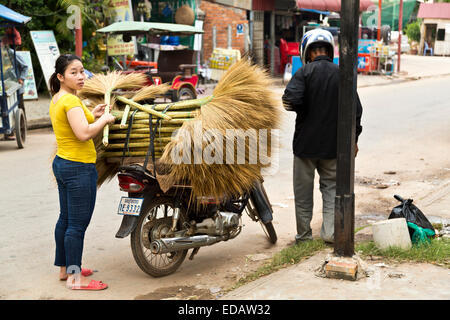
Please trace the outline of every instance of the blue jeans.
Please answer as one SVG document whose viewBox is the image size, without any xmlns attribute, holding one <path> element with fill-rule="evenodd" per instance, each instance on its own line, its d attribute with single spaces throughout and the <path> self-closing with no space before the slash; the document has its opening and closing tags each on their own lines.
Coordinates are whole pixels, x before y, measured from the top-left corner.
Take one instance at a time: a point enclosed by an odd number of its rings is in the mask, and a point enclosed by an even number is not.
<svg viewBox="0 0 450 320">
<path fill-rule="evenodd" d="M 66 266 L 67 273 L 77 273 L 81 272 L 81 267 L 84 237 L 88 225 L 91 219 L 95 204 L 97 188 L 97 178 L 98 176 L 95 164 L 90 164 L 66 160 L 56 156 L 53 162 L 53 171 L 58 185 L 60 206 L 60 213 L 55 230 L 56 251 L 55 266 Z"/>
</svg>

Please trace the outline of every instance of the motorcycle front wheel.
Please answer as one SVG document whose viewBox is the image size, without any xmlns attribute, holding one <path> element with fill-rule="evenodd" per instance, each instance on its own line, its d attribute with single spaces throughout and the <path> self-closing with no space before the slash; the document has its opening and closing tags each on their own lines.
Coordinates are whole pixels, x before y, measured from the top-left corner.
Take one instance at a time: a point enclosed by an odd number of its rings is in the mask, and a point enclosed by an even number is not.
<svg viewBox="0 0 450 320">
<path fill-rule="evenodd" d="M 148 205 L 142 208 L 142 213 L 139 217 L 138 223 L 135 229 L 131 234 L 131 247 L 134 259 L 141 270 L 154 277 L 159 277 L 166 276 L 173 273 L 177 270 L 184 260 L 188 250 L 184 250 L 176 251 L 164 254 L 154 254 L 151 252 L 150 245 L 153 240 L 164 238 L 172 226 L 172 217 L 175 211 L 174 199 L 160 197 L 155 199 Z M 177 228 L 183 225 L 185 215 L 184 212 L 180 212 Z"/>
<path fill-rule="evenodd" d="M 269 222 L 265 223 L 261 221 L 263 220 L 259 220 L 260 223 L 264 232 L 271 243 L 274 244 L 277 242 L 277 235 L 272 223 L 273 222 Z"/>
</svg>

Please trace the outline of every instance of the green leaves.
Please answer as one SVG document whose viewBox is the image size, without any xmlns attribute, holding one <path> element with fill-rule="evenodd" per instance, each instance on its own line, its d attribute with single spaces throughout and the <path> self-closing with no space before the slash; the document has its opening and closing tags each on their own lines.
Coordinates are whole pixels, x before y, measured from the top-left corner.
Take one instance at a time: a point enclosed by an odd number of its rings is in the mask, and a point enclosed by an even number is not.
<svg viewBox="0 0 450 320">
<path fill-rule="evenodd" d="M 406 34 L 411 41 L 415 41 L 419 42 L 421 33 L 420 32 L 420 23 L 419 21 L 415 21 L 415 22 L 408 24 L 405 30 Z"/>
</svg>

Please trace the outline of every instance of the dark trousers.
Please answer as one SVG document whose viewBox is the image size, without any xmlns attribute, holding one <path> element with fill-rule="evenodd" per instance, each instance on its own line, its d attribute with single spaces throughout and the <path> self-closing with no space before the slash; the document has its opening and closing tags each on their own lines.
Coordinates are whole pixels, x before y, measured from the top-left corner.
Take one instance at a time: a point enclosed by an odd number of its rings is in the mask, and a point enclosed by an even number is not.
<svg viewBox="0 0 450 320">
<path fill-rule="evenodd" d="M 315 170 L 320 175 L 320 190 L 322 194 L 323 206 L 323 220 L 320 235 L 322 239 L 328 242 L 334 242 L 334 218 L 335 206 L 336 184 L 336 159 L 314 159 L 300 158 L 294 155 L 294 172 L 293 176 L 297 230 L 296 240 L 299 241 L 312 239 L 312 230 L 310 226 L 313 214 L 313 195 Z"/>
<path fill-rule="evenodd" d="M 82 255 L 85 232 L 91 219 L 95 204 L 97 188 L 96 184 L 98 175 L 95 164 L 88 164 L 66 160 L 56 156 L 53 162 L 53 170 L 58 186 L 60 206 L 60 213 L 55 230 L 56 251 L 55 262 L 55 266 L 66 266 L 68 273 L 77 273 L 81 272 Z"/>
</svg>

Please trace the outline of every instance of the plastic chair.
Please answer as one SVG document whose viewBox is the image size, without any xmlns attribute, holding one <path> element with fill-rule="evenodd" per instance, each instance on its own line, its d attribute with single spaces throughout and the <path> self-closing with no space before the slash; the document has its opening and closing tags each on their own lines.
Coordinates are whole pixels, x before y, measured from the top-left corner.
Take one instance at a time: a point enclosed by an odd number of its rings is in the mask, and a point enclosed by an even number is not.
<svg viewBox="0 0 450 320">
<path fill-rule="evenodd" d="M 430 55 L 433 56 L 433 48 L 429 46 L 427 42 L 425 40 L 424 47 L 424 51 L 423 55 L 426 56 L 428 51 L 429 53 L 430 51 Z"/>
<path fill-rule="evenodd" d="M 292 56 L 296 56 L 299 55 L 299 43 L 293 42 L 287 42 L 285 39 L 281 38 L 280 41 L 280 57 L 281 55 L 280 73 L 282 74 L 284 73 L 284 69 L 287 63 L 292 63 Z"/>
</svg>

